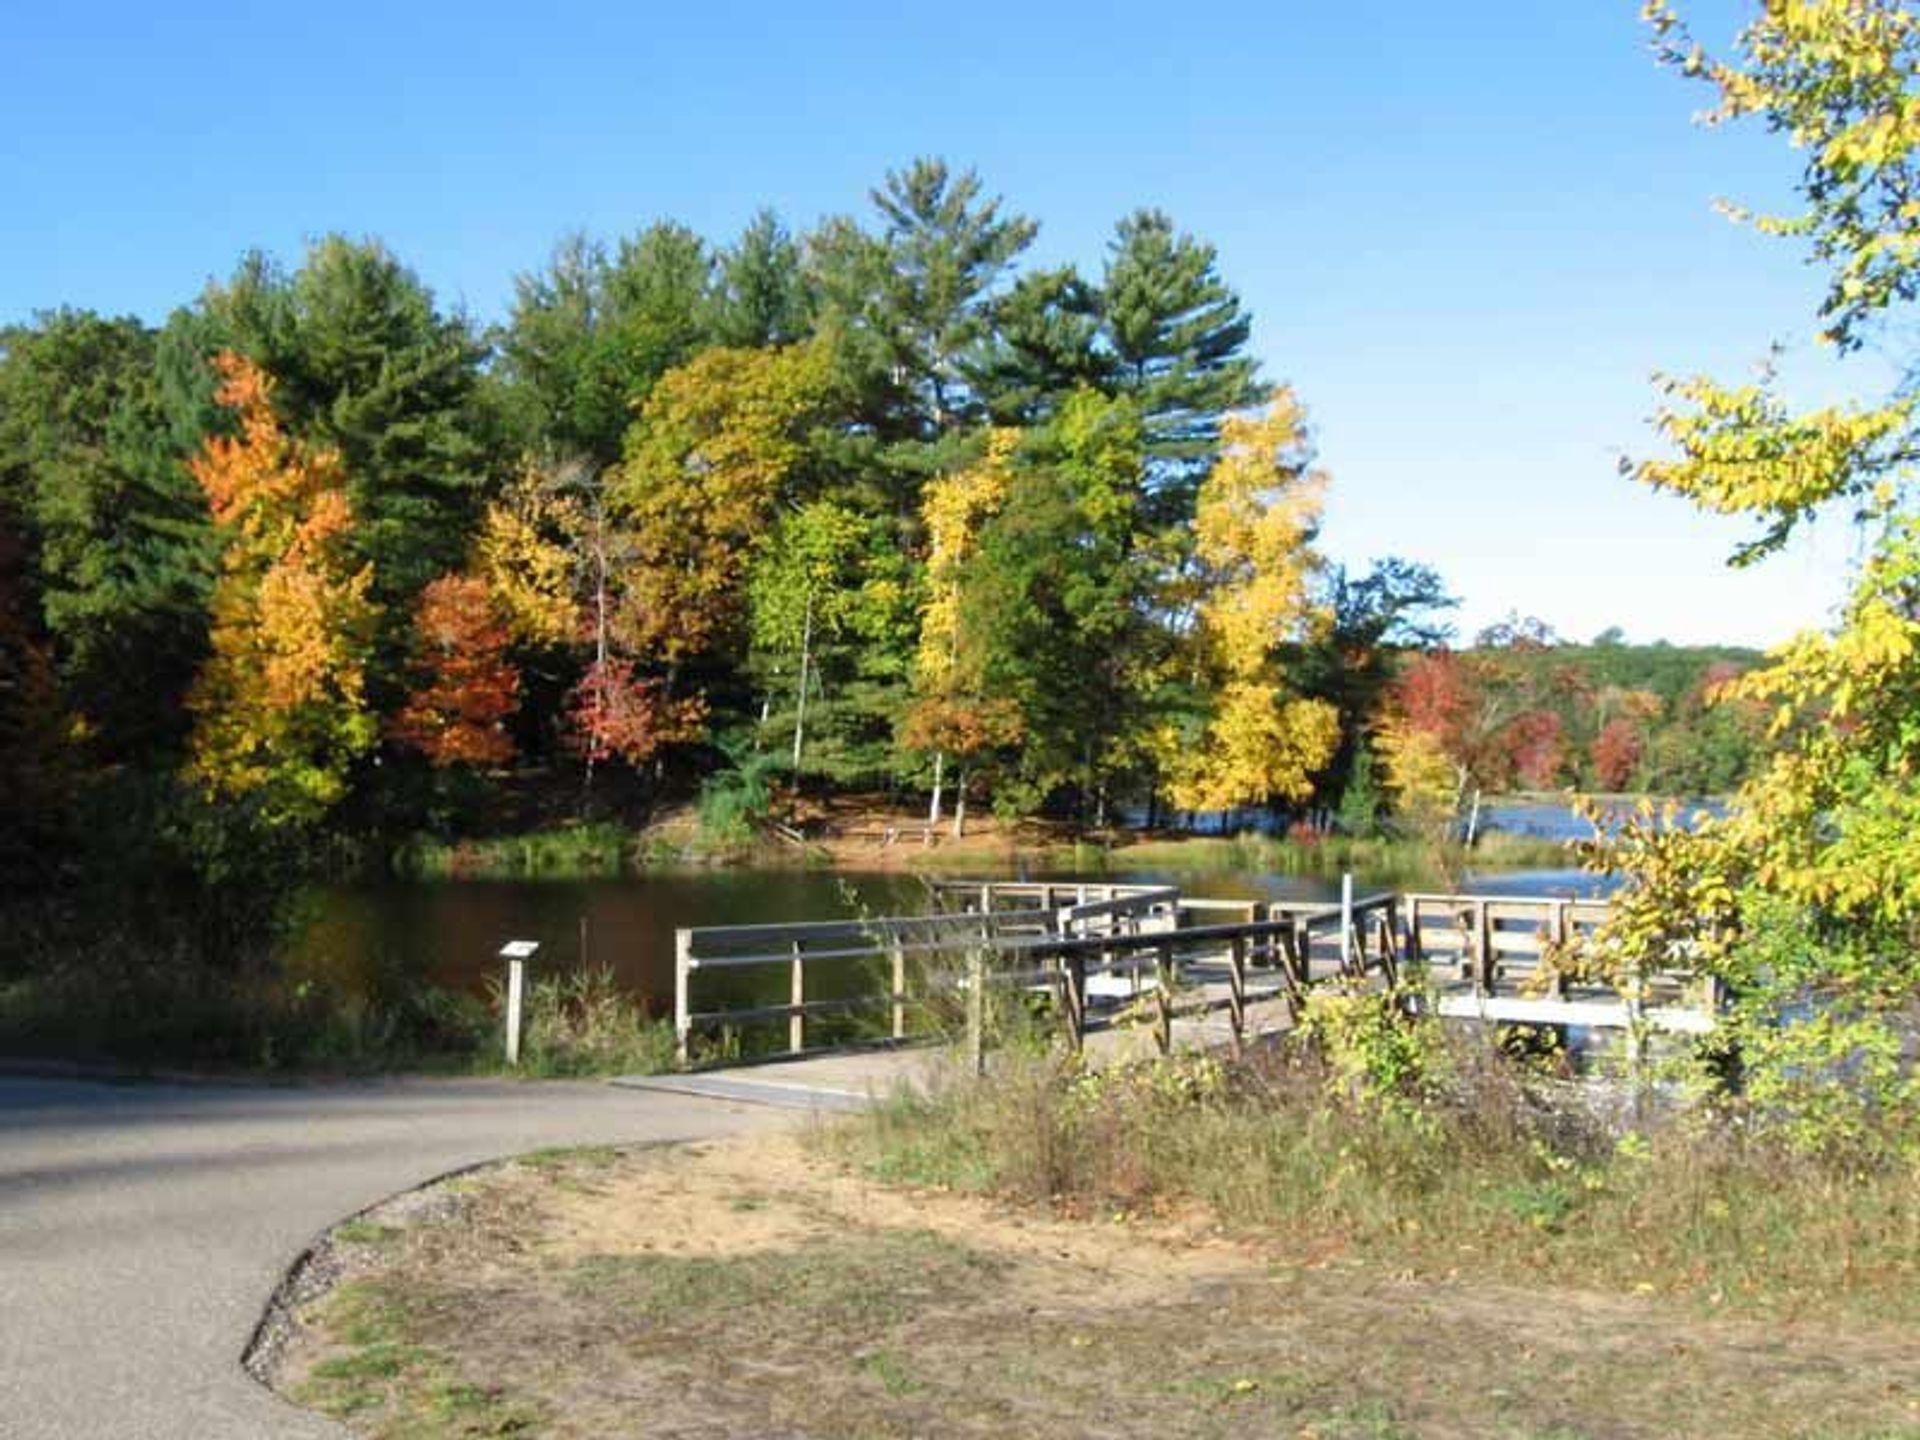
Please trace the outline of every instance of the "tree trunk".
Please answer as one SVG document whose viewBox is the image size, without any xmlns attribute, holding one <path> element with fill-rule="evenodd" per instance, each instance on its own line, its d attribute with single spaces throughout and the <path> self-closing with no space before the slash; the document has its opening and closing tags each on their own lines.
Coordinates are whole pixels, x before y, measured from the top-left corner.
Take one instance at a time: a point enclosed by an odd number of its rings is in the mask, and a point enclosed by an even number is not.
<svg viewBox="0 0 1920 1440">
<path fill-rule="evenodd" d="M 952 835 L 955 840 L 963 839 L 966 815 L 968 775 L 964 768 L 959 771 L 955 784 L 955 802 Z"/>
<path fill-rule="evenodd" d="M 941 821 L 943 789 L 944 751 L 936 751 L 935 755 L 931 797 L 927 830 L 925 834 L 925 844 L 932 845 L 933 833 Z"/>
<path fill-rule="evenodd" d="M 796 716 L 792 752 L 792 766 L 794 789 L 797 796 L 803 749 L 805 716 L 810 666 L 811 627 L 813 600 L 810 587 L 806 598 L 796 703 Z"/>
</svg>

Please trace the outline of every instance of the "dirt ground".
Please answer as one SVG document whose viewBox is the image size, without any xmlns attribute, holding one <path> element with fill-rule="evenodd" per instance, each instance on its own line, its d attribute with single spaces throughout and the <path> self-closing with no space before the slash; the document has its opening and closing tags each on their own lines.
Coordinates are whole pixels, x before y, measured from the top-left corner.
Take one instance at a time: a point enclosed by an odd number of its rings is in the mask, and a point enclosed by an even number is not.
<svg viewBox="0 0 1920 1440">
<path fill-rule="evenodd" d="M 787 841 L 771 831 L 761 846 L 767 863 L 794 860 L 835 869 L 867 871 L 956 868 L 1011 869 L 1016 858 L 1076 843 L 1124 842 L 1140 838 L 1134 831 L 1084 837 L 1068 822 L 1042 819 L 1002 820 L 978 804 L 969 810 L 962 835 L 955 836 L 950 805 L 929 839 L 925 802 L 898 804 L 881 795 L 858 793 L 805 794 L 796 801 L 783 796 L 776 799 L 773 813 L 798 841 Z M 641 837 L 673 849 L 686 849 L 696 844 L 698 824 L 694 808 L 688 804 L 659 815 Z"/>
<path fill-rule="evenodd" d="M 531 1156 L 402 1198 L 340 1227 L 299 1283 L 286 1327 L 258 1366 L 280 1390 L 370 1436 L 923 1437 L 1531 1437 L 1920 1437 L 1920 1336 L 1824 1324 L 1708 1318 L 1649 1297 L 1513 1290 L 1457 1278 L 1419 1281 L 1288 1246 L 1284 1237 L 1227 1238 L 1195 1216 L 1060 1218 L 957 1195 L 881 1187 L 849 1171 L 804 1137 L 661 1150 L 590 1150 Z"/>
</svg>

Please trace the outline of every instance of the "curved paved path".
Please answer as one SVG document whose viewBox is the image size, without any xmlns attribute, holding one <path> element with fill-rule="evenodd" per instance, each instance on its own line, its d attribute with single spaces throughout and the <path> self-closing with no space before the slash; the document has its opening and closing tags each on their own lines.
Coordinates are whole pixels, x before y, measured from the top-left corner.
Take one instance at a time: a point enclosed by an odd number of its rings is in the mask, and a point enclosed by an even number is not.
<svg viewBox="0 0 1920 1440">
<path fill-rule="evenodd" d="M 680 1094 L 589 1084 L 435 1080 L 291 1087 L 112 1085 L 70 1081 L 0 1080 L 0 1435 L 10 1440 L 214 1440 L 341 1436 L 343 1430 L 280 1401 L 245 1375 L 238 1360 L 271 1293 L 297 1255 L 327 1226 L 385 1196 L 464 1165 L 551 1145 L 690 1140 L 790 1124 L 795 1112 Z"/>
</svg>

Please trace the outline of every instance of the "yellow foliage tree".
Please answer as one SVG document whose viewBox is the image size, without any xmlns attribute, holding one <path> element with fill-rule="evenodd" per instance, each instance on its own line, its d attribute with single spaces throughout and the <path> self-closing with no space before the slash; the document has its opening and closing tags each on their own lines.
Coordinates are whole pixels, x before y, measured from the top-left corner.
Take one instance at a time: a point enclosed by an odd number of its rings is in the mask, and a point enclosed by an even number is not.
<svg viewBox="0 0 1920 1440">
<path fill-rule="evenodd" d="M 830 354 L 822 342 L 760 350 L 712 349 L 661 377 L 627 439 L 626 459 L 613 487 L 617 505 L 630 529 L 631 560 L 622 567 L 625 598 L 622 623 L 636 652 L 672 665 L 708 651 L 740 625 L 744 611 L 744 582 L 753 558 L 753 543 L 770 524 L 776 503 L 789 491 L 809 454 L 813 429 L 822 422 L 834 388 Z"/>
<path fill-rule="evenodd" d="M 1204 738 L 1199 742 L 1168 729 L 1156 744 L 1171 801 L 1182 809 L 1213 810 L 1280 799 L 1296 802 L 1311 793 L 1313 775 L 1330 761 L 1339 740 L 1338 712 L 1326 701 L 1296 696 L 1288 686 L 1278 649 L 1326 622 L 1309 596 L 1308 581 L 1317 562 L 1312 546 L 1326 477 L 1311 467 L 1304 409 L 1284 386 L 1261 416 L 1231 416 L 1222 427 L 1220 456 L 1198 492 L 1194 525 L 1194 563 L 1180 587 L 1193 598 L 1193 668 L 1211 697 Z"/>
<path fill-rule="evenodd" d="M 981 692 L 976 653 L 970 655 L 962 644 L 961 619 L 963 589 L 967 566 L 973 561 L 981 528 L 1002 508 L 1013 480 L 1013 463 L 1019 432 L 1003 428 L 989 434 L 985 453 L 976 463 L 929 480 L 922 493 L 921 519 L 927 537 L 926 596 L 913 668 L 914 702 L 901 733 L 908 747 L 932 753 L 935 761 L 928 824 L 937 825 L 941 819 L 945 765 L 949 751 L 962 757 L 1017 737 L 1018 721 L 1004 702 L 991 704 Z"/>
<path fill-rule="evenodd" d="M 484 513 L 475 546 L 474 569 L 485 582 L 492 601 L 516 640 L 529 646 L 559 648 L 578 642 L 583 631 L 581 538 L 589 532 L 588 508 L 568 472 L 550 472 L 528 467 Z"/>
<path fill-rule="evenodd" d="M 1445 841 L 1451 834 L 1459 800 L 1459 783 L 1457 767 L 1445 748 L 1441 735 L 1412 726 L 1403 716 L 1388 714 L 1377 727 L 1373 739 L 1374 749 L 1382 764 L 1390 809 L 1401 826 L 1429 842 Z"/>
<path fill-rule="evenodd" d="M 286 435 L 273 411 L 270 380 L 256 365 L 224 353 L 215 362 L 222 379 L 216 398 L 238 415 L 238 435 L 209 437 L 190 466 L 227 541 L 212 603 L 211 653 L 188 699 L 196 718 L 189 772 L 212 796 L 251 800 L 270 824 L 310 824 L 342 797 L 352 762 L 374 744 L 378 727 L 364 699 L 364 665 L 376 616 L 368 596 L 372 569 L 353 566 L 346 550 L 353 517 L 337 452 L 311 449 Z"/>
<path fill-rule="evenodd" d="M 1729 388 L 1702 377 L 1667 382 L 1656 424 L 1672 453 L 1628 467 L 1646 484 L 1684 495 L 1712 512 L 1753 515 L 1760 530 L 1733 558 L 1745 565 L 1779 548 L 1805 518 L 1838 508 L 1862 528 L 1868 548 L 1840 623 L 1829 633 L 1804 633 L 1723 691 L 1771 710 L 1773 752 L 1722 819 L 1670 844 L 1651 821 L 1629 827 L 1597 860 L 1628 875 L 1629 895 L 1607 937 L 1626 962 L 1653 968 L 1680 954 L 1724 976 L 1740 1000 L 1734 1021 L 1757 1114 L 1790 1122 L 1794 1137 L 1816 1146 L 1920 1118 L 1920 1091 L 1899 1061 L 1901 1015 L 1920 986 L 1920 597 L 1920 514 L 1911 501 L 1920 443 L 1920 371 L 1908 362 L 1905 380 L 1875 402 L 1798 411 L 1766 381 Z M 1763 232 L 1800 239 L 1827 273 L 1822 339 L 1846 356 L 1875 335 L 1901 336 L 1888 322 L 1920 296 L 1920 17 L 1905 0 L 1765 0 L 1727 58 L 1709 56 L 1663 0 L 1646 8 L 1667 62 L 1717 89 L 1711 123 L 1751 116 L 1790 138 L 1803 160 L 1800 214 L 1754 219 Z"/>
</svg>

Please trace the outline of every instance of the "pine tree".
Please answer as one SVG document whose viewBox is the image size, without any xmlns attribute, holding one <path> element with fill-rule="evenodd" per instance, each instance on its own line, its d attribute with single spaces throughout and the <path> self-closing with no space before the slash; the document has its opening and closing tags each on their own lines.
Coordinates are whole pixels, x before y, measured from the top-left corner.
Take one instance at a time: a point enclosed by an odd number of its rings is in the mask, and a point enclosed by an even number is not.
<svg viewBox="0 0 1920 1440">
<path fill-rule="evenodd" d="M 1113 357 L 1100 346 L 1100 297 L 1072 266 L 1036 271 L 1023 276 L 992 305 L 992 333 L 967 373 L 993 424 L 1025 426 L 1045 423 L 1077 387 L 1111 388 L 1114 372 Z"/>
<path fill-rule="evenodd" d="M 1157 486 L 1179 494 L 1190 492 L 1211 461 L 1222 418 L 1263 398 L 1255 361 L 1246 353 L 1252 323 L 1239 298 L 1218 275 L 1215 247 L 1179 232 L 1164 212 L 1142 209 L 1120 221 L 1110 245 L 1101 288 L 1105 339 L 1115 361 L 1114 388 L 1133 399 L 1144 419 L 1147 449 Z"/>
<path fill-rule="evenodd" d="M 205 606 L 215 551 L 203 499 L 181 464 L 157 376 L 155 335 L 138 321 L 64 310 L 41 318 L 36 326 L 0 333 L 0 505 L 10 500 L 36 545 L 35 587 L 66 704 L 82 723 L 93 759 L 113 764 L 166 751 L 180 737 L 177 706 L 205 646 Z"/>
<path fill-rule="evenodd" d="M 805 338 L 812 326 L 813 300 L 802 265 L 800 248 L 772 210 L 760 210 L 732 246 L 720 253 L 711 307 L 710 327 L 715 343 L 739 349 L 789 344 Z"/>
</svg>

